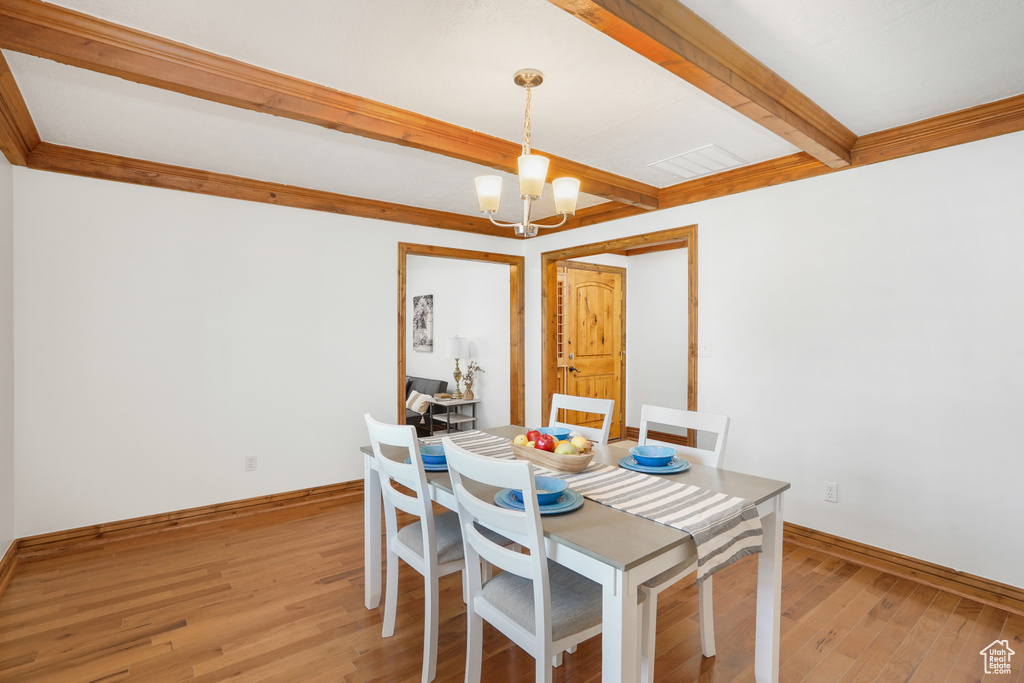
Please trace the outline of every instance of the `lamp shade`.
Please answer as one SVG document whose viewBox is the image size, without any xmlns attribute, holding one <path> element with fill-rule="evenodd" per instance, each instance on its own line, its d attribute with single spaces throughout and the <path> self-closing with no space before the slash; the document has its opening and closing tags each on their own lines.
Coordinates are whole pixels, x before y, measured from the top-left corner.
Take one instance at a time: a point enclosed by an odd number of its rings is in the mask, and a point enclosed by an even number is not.
<svg viewBox="0 0 1024 683">
<path fill-rule="evenodd" d="M 580 182 L 578 179 L 569 177 L 557 178 L 552 182 L 552 186 L 556 213 L 561 213 L 574 215 L 579 194 Z"/>
<path fill-rule="evenodd" d="M 529 154 L 518 157 L 518 165 L 521 196 L 529 196 L 537 198 L 541 196 L 546 179 L 549 161 L 546 157 Z"/>
<path fill-rule="evenodd" d="M 469 340 L 456 336 L 447 339 L 447 347 L 446 358 L 451 359 L 460 359 L 469 357 Z"/>
<path fill-rule="evenodd" d="M 502 177 L 494 175 L 475 177 L 477 197 L 481 212 L 494 212 L 498 211 L 501 197 Z"/>
</svg>

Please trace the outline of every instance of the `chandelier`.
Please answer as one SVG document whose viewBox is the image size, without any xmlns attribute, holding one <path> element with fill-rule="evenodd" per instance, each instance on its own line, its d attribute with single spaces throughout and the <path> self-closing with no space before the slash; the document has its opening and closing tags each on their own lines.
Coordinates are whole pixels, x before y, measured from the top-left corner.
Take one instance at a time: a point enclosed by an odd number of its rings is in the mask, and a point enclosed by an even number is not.
<svg viewBox="0 0 1024 683">
<path fill-rule="evenodd" d="M 523 217 L 521 223 L 505 223 L 494 220 L 494 214 L 498 211 L 501 193 L 502 178 L 496 175 L 480 176 L 475 179 L 477 196 L 481 211 L 488 214 L 491 223 L 502 228 L 512 227 L 518 237 L 535 237 L 539 228 L 554 228 L 564 224 L 569 215 L 574 215 L 581 182 L 577 178 L 566 177 L 555 179 L 552 183 L 556 213 L 563 214 L 560 222 L 547 225 L 531 222 L 532 203 L 541 197 L 546 180 L 549 159 L 531 153 L 530 140 L 530 124 L 532 89 L 543 83 L 543 74 L 535 69 L 521 69 L 514 74 L 514 83 L 526 89 L 526 102 L 522 154 L 518 159 L 520 194 L 523 201 Z"/>
</svg>

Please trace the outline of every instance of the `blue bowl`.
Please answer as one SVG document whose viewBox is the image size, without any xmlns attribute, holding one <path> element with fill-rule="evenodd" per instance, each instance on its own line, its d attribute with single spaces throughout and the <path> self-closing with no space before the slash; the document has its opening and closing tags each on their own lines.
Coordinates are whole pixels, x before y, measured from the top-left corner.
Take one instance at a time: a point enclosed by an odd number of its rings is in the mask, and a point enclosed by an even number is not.
<svg viewBox="0 0 1024 683">
<path fill-rule="evenodd" d="M 647 467 L 656 467 L 667 466 L 676 454 L 675 449 L 667 446 L 653 445 L 646 445 L 644 446 L 636 446 L 629 449 L 630 454 L 632 455 L 639 465 Z"/>
<path fill-rule="evenodd" d="M 557 440 L 565 440 L 570 434 L 572 430 L 568 428 L 556 427 L 548 427 L 537 430 L 544 434 L 552 435 Z"/>
<path fill-rule="evenodd" d="M 446 464 L 446 457 L 443 444 L 435 444 L 431 445 L 425 445 L 420 447 L 420 453 L 424 464 L 431 465 L 441 465 Z"/>
<path fill-rule="evenodd" d="M 536 476 L 535 481 L 538 503 L 542 506 L 555 504 L 569 486 L 564 480 L 548 477 Z M 513 499 L 522 502 L 522 491 L 518 489 L 512 489 L 511 492 Z"/>
</svg>

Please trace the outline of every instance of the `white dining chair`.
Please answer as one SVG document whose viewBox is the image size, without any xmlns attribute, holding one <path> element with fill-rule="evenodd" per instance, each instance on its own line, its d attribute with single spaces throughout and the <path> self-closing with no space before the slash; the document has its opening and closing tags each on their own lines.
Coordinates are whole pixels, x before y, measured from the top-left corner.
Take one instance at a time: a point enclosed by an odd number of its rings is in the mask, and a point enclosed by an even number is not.
<svg viewBox="0 0 1024 683">
<path fill-rule="evenodd" d="M 549 427 L 565 427 L 576 431 L 589 440 L 603 445 L 608 443 L 609 435 L 612 422 L 615 404 L 614 399 L 601 399 L 575 396 L 563 394 L 553 394 L 552 399 Z M 576 425 L 558 421 L 559 409 L 597 414 L 603 416 L 603 421 L 600 429 Z"/>
<path fill-rule="evenodd" d="M 434 515 L 415 428 L 409 425 L 392 425 L 376 421 L 368 413 L 365 418 L 377 468 L 380 474 L 385 519 L 387 560 L 385 601 L 382 638 L 394 635 L 397 608 L 398 557 L 425 577 L 424 643 L 422 681 L 426 683 L 433 680 L 436 672 L 438 629 L 439 577 L 465 569 L 463 544 L 457 512 L 449 511 Z M 385 456 L 380 447 L 384 445 L 404 449 L 410 460 L 408 464 Z M 397 509 L 416 517 L 417 521 L 398 528 Z M 395 482 L 412 491 L 411 495 L 396 488 Z"/>
<path fill-rule="evenodd" d="M 477 568 L 482 560 L 504 570 L 488 580 L 476 568 L 467 571 L 468 593 L 468 611 L 466 683 L 480 682 L 482 661 L 482 620 L 486 620 L 536 659 L 536 681 L 551 683 L 553 659 L 559 663 L 563 650 L 574 651 L 577 644 L 601 633 L 602 590 L 599 584 L 565 567 L 547 559 L 532 467 L 529 462 L 500 460 L 476 455 L 459 447 L 445 436 L 444 442 L 462 530 L 468 567 Z M 495 505 L 491 493 L 479 496 L 480 486 L 520 489 L 523 493 L 524 511 L 508 510 Z M 480 532 L 484 528 L 513 540 L 529 553 L 525 554 L 498 545 Z"/>
<path fill-rule="evenodd" d="M 711 467 L 721 468 L 724 460 L 724 453 L 730 419 L 726 416 L 647 405 L 642 405 L 638 445 L 665 445 L 673 448 L 687 460 Z M 658 594 L 695 570 L 698 565 L 695 561 L 670 568 L 642 584 L 639 591 L 643 599 L 640 605 L 642 629 L 641 642 L 641 682 L 652 683 L 654 670 L 657 602 Z M 716 651 L 714 633 L 712 576 L 704 579 L 698 593 L 699 620 L 702 652 L 705 657 L 713 657 Z M 715 444 L 711 450 L 659 441 L 649 436 L 651 425 L 662 425 L 715 434 Z"/>
</svg>

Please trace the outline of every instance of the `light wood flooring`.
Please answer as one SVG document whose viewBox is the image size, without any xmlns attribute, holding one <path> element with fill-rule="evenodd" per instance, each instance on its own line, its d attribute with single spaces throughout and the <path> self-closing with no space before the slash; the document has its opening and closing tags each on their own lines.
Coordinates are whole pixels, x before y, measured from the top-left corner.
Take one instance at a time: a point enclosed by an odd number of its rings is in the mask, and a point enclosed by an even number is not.
<svg viewBox="0 0 1024 683">
<path fill-rule="evenodd" d="M 403 565 L 400 577 L 400 607 L 395 637 L 380 639 L 381 614 L 363 607 L 361 498 L 339 503 L 298 507 L 108 544 L 19 565 L 0 602 L 0 682 L 146 681 L 419 681 L 422 643 L 423 591 L 421 578 Z M 1007 639 L 1016 654 L 1011 675 L 987 677 L 1001 683 L 1020 683 L 1024 651 L 1024 618 L 794 545 L 785 546 L 781 681 L 911 681 L 927 683 L 979 681 L 984 673 L 980 650 L 995 639 Z M 658 681 L 752 681 L 754 602 L 756 558 L 748 558 L 716 575 L 714 586 L 718 656 L 702 659 L 696 618 L 697 596 L 692 585 L 683 584 L 662 594 L 659 604 L 656 675 Z M 438 681 L 462 681 L 464 667 L 465 619 L 458 574 L 442 579 Z M 483 681 L 533 681 L 532 659 L 487 625 Z M 556 672 L 555 681 L 598 681 L 600 677 L 600 637 L 583 644 Z"/>
</svg>

